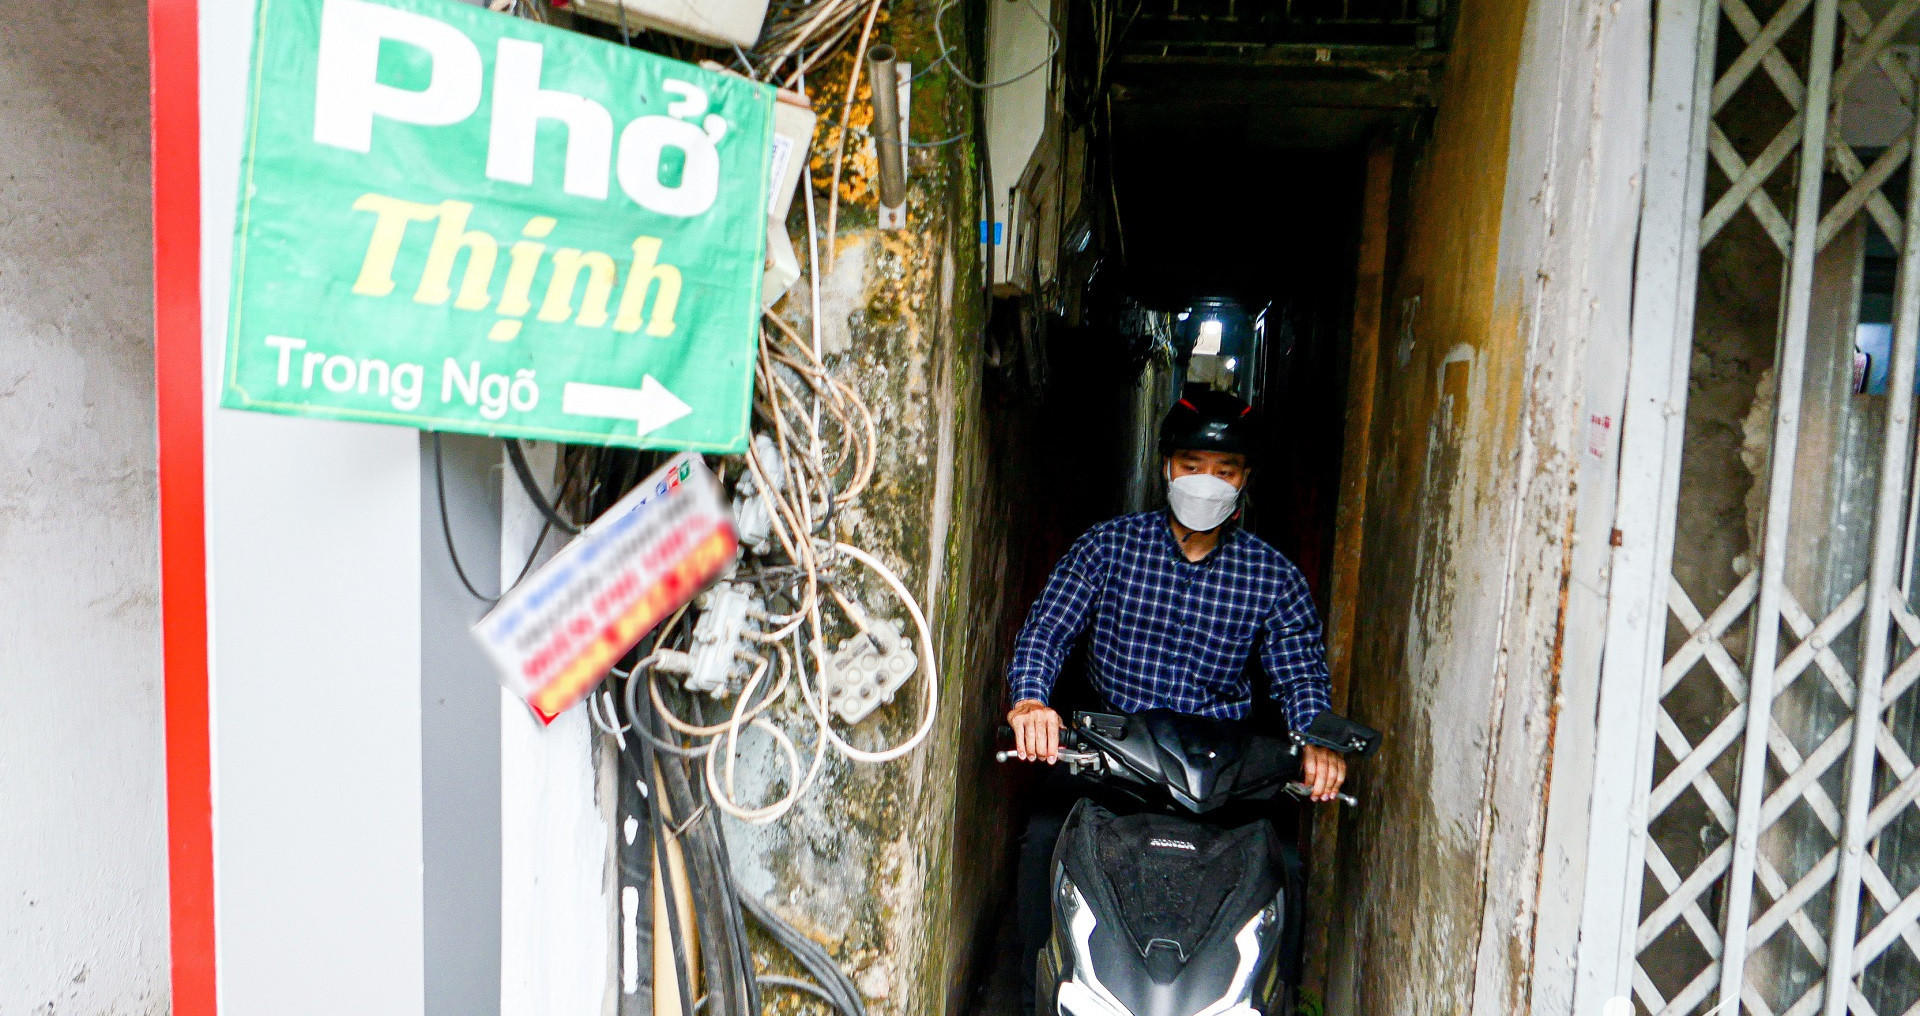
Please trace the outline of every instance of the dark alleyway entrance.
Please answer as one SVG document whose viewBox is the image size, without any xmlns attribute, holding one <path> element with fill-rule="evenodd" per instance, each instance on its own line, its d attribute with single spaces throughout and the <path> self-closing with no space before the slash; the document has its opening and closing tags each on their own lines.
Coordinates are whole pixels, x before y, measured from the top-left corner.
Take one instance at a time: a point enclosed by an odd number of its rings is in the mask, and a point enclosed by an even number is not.
<svg viewBox="0 0 1920 1016">
<path fill-rule="evenodd" d="M 1292 559 L 1307 576 L 1323 618 L 1328 614 L 1368 152 L 1414 137 L 1426 116 L 1427 77 L 1439 54 L 1381 21 L 1365 58 L 1397 69 L 1391 76 L 1347 58 L 1361 50 L 1308 46 L 1334 28 L 1204 18 L 1183 22 L 1150 3 L 1129 30 L 1101 41 L 1104 11 L 1074 9 L 1064 32 L 1064 68 L 1055 83 L 1067 112 L 1049 127 L 1014 199 L 1015 267 L 995 306 L 994 340 L 1008 355 L 1001 396 L 1030 412 L 1030 585 L 1017 600 L 1023 609 L 1066 546 L 1090 525 L 1118 514 L 1161 507 L 1165 498 L 1155 446 L 1159 419 L 1188 385 L 1230 389 L 1259 408 L 1264 432 L 1260 464 L 1248 492 L 1247 526 Z M 983 1012 L 1013 1012 L 1016 953 L 1010 884 L 992 942 L 981 942 L 975 991 Z M 1287 837 L 1310 856 L 1312 831 L 1289 806 L 1277 816 Z M 1085 680 L 1071 663 L 1055 698 L 1087 698 Z M 1257 680 L 1256 718 L 1264 727 L 1284 724 Z M 1027 773 L 1012 773 L 1007 789 L 1023 794 Z M 1300 41 L 1276 45 L 1272 34 L 1287 31 Z M 1184 45 L 1169 43 L 1174 29 L 1187 33 Z"/>
</svg>

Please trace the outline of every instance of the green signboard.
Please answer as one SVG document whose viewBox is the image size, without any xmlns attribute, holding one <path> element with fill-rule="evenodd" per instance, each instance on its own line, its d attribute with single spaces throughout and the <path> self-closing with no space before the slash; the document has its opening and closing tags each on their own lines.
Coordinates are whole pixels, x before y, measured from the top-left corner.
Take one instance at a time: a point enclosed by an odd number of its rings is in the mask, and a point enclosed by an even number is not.
<svg viewBox="0 0 1920 1016">
<path fill-rule="evenodd" d="M 258 0 L 222 405 L 244 409 L 563 441 L 732 452 L 746 448 L 766 230 L 774 90 L 767 86 L 448 0 Z"/>
</svg>

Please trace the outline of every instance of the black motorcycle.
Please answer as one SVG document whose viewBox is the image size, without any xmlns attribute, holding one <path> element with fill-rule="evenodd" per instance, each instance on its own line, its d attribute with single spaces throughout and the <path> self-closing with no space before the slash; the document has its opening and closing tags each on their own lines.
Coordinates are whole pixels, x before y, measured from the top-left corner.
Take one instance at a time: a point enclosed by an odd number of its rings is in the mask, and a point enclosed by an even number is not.
<svg viewBox="0 0 1920 1016">
<path fill-rule="evenodd" d="M 1302 746 L 1310 744 L 1361 757 L 1377 748 L 1380 732 L 1327 712 L 1288 741 L 1248 733 L 1245 723 L 1198 718 L 1157 710 L 1129 716 L 1081 712 L 1062 733 L 1058 761 L 1111 797 L 1114 808 L 1085 797 L 1072 807 L 1051 865 L 1053 932 L 1037 963 L 1035 1016 L 1292 1016 L 1300 943 L 1302 881 L 1298 859 L 1276 834 L 1259 804 L 1286 792 L 1304 800 Z"/>
</svg>

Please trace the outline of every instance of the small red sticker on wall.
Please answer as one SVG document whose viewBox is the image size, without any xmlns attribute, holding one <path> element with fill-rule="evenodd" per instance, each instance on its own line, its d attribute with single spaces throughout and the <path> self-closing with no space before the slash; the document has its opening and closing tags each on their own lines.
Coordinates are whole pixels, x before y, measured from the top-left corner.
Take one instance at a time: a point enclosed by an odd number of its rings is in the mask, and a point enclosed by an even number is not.
<svg viewBox="0 0 1920 1016">
<path fill-rule="evenodd" d="M 1610 416 L 1594 414 L 1590 418 L 1588 432 L 1588 452 L 1596 458 L 1604 459 L 1610 446 L 1612 421 Z"/>
</svg>

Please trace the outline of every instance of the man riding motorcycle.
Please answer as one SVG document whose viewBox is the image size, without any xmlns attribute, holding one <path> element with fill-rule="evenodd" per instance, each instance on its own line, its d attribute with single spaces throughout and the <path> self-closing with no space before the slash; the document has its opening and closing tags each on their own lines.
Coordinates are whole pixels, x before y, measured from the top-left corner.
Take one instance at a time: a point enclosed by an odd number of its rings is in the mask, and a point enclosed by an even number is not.
<svg viewBox="0 0 1920 1016">
<path fill-rule="evenodd" d="M 1246 663 L 1256 652 L 1292 731 L 1302 731 L 1329 706 L 1329 682 L 1320 625 L 1304 576 L 1277 549 L 1237 526 L 1240 496 L 1254 465 L 1255 440 L 1252 408 L 1229 394 L 1204 389 L 1184 396 L 1166 416 L 1160 432 L 1170 510 L 1127 515 L 1096 525 L 1077 540 L 1052 572 L 1018 636 L 1008 674 L 1013 706 L 1008 715 L 1018 759 L 1057 762 L 1062 719 L 1048 703 L 1060 671 L 1079 636 L 1091 629 L 1087 656 L 1092 687 L 1117 712 L 1132 714 L 1157 709 L 1210 718 L 1241 719 L 1252 709 L 1253 690 L 1246 679 Z M 1018 877 L 1022 980 L 1030 1003 L 1035 959 L 1050 933 L 1049 872 L 1056 842 L 1077 791 L 1065 780 L 1049 780 L 1022 837 Z M 1345 763 L 1339 753 L 1305 744 L 1302 776 L 1314 801 L 1332 800 L 1345 780 Z"/>
</svg>

